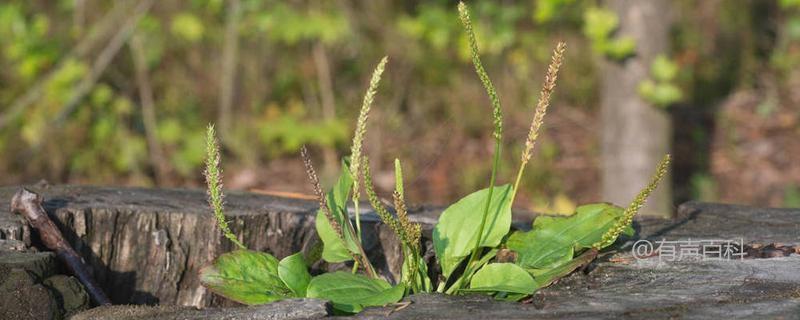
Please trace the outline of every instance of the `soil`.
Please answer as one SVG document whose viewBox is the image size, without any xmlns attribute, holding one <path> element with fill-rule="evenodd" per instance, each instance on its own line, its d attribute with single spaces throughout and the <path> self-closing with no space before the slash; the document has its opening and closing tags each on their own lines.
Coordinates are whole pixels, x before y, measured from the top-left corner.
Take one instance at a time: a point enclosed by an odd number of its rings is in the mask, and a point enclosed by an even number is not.
<svg viewBox="0 0 800 320">
<path fill-rule="evenodd" d="M 800 168 L 797 157 L 800 153 L 800 114 L 797 110 L 797 104 L 775 98 L 769 98 L 746 90 L 733 95 L 721 104 L 712 146 L 710 170 L 716 183 L 717 201 L 732 203 L 743 203 L 761 206 L 780 207 L 788 205 L 800 206 L 800 191 L 796 191 L 798 195 L 792 195 L 790 190 L 800 188 Z"/>
</svg>

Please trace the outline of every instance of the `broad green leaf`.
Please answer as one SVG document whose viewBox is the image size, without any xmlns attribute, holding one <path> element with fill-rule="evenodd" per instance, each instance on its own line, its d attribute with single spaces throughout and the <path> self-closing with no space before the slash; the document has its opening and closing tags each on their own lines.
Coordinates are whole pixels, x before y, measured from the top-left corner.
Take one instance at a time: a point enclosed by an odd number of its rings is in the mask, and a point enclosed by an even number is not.
<svg viewBox="0 0 800 320">
<path fill-rule="evenodd" d="M 596 257 L 597 253 L 596 251 L 589 250 L 577 257 L 553 268 L 544 270 L 527 270 L 534 275 L 534 280 L 539 288 L 543 288 L 548 286 L 555 281 L 569 274 L 578 268 L 590 262 Z"/>
<path fill-rule="evenodd" d="M 532 294 L 538 287 L 536 283 L 529 273 L 518 265 L 511 263 L 493 263 L 485 266 L 476 272 L 470 283 L 470 291 L 499 292 L 504 292 L 522 294 Z"/>
<path fill-rule="evenodd" d="M 314 298 L 319 298 L 331 301 L 337 310 L 354 313 L 361 311 L 363 307 L 372 306 L 380 306 L 399 301 L 403 296 L 405 289 L 403 285 L 393 287 L 387 282 L 381 279 L 372 279 L 362 275 L 339 271 L 341 272 L 326 273 L 313 278 L 309 284 L 307 291 L 307 297 Z"/>
<path fill-rule="evenodd" d="M 601 239 L 604 233 L 611 228 L 618 219 L 622 218 L 623 209 L 606 203 L 600 203 L 581 206 L 576 209 L 576 213 L 568 217 L 539 216 L 534 222 L 532 230 L 527 232 L 514 232 L 507 241 L 507 248 L 518 253 L 516 263 L 526 269 L 549 269 L 572 260 L 574 253 L 590 247 Z"/>
<path fill-rule="evenodd" d="M 229 299 L 248 305 L 261 304 L 280 300 L 292 296 L 292 292 L 278 276 L 278 260 L 272 256 L 266 253 L 248 250 L 237 250 L 220 256 L 210 265 L 200 271 L 201 283 L 212 291 Z"/>
<path fill-rule="evenodd" d="M 303 253 L 296 253 L 286 257 L 279 262 L 278 269 L 278 275 L 285 285 L 293 292 L 295 297 L 306 297 L 306 290 L 311 279 L 311 275 L 308 271 L 308 267 L 303 257 Z"/>
<path fill-rule="evenodd" d="M 324 244 L 322 257 L 325 261 L 333 263 L 348 261 L 352 259 L 351 253 L 358 253 L 358 246 L 356 240 L 352 237 L 350 232 L 344 231 L 344 242 L 339 238 L 324 214 L 322 210 L 318 210 L 316 218 L 316 228 L 317 232 Z M 342 172 L 336 184 L 327 195 L 327 200 L 331 213 L 344 229 L 349 220 L 346 207 L 349 198 L 353 182 L 347 161 L 343 159 L 342 168 Z"/>
<path fill-rule="evenodd" d="M 485 205 L 488 197 L 489 188 L 469 194 L 443 211 L 433 232 L 434 248 L 441 265 L 444 277 L 448 277 L 463 259 L 471 253 L 475 246 Z M 494 247 L 500 244 L 501 240 L 509 232 L 511 221 L 511 206 L 510 199 L 513 188 L 509 185 L 494 187 L 486 224 L 481 239 L 480 247 Z"/>
</svg>

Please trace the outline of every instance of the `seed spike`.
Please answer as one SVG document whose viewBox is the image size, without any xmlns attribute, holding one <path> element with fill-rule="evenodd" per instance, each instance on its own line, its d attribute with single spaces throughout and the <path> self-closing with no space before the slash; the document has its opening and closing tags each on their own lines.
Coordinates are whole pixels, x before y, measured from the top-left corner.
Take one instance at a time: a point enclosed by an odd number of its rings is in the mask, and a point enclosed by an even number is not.
<svg viewBox="0 0 800 320">
<path fill-rule="evenodd" d="M 339 223 L 333 216 L 328 205 L 326 196 L 322 188 L 317 174 L 313 166 L 313 163 L 307 150 L 306 146 L 301 146 L 301 154 L 307 175 L 311 183 L 318 201 L 319 206 L 334 231 L 341 240 L 345 241 L 342 227 Z"/>
<path fill-rule="evenodd" d="M 208 125 L 206 136 L 206 167 L 204 173 L 207 186 L 208 202 L 213 210 L 216 221 L 224 236 L 236 245 L 239 249 L 246 249 L 246 247 L 231 231 L 224 215 L 224 198 L 222 178 L 222 171 L 220 167 L 221 158 L 218 140 L 216 136 L 216 130 L 212 123 Z"/>
<path fill-rule="evenodd" d="M 374 70 L 367 90 L 364 97 L 357 122 L 351 149 L 351 157 L 350 170 L 354 178 L 353 188 L 354 192 L 353 196 L 356 200 L 360 197 L 359 188 L 359 179 L 358 179 L 361 162 L 363 140 L 366 133 L 366 126 L 372 103 L 386 65 L 388 61 L 388 57 L 384 56 Z"/>
<path fill-rule="evenodd" d="M 647 186 L 637 195 L 624 211 L 623 215 L 611 229 L 604 234 L 601 240 L 593 245 L 592 247 L 599 250 L 607 246 L 612 244 L 623 231 L 627 227 L 631 224 L 634 217 L 644 205 L 649 196 L 657 187 L 659 183 L 668 171 L 671 160 L 671 156 L 667 153 L 657 167 L 655 172 Z"/>
<path fill-rule="evenodd" d="M 485 88 L 490 99 L 493 111 L 494 130 L 493 135 L 496 140 L 501 140 L 503 128 L 502 125 L 502 114 L 500 102 L 495 88 L 487 73 L 484 68 L 480 59 L 478 47 L 476 38 L 471 21 L 467 6 L 463 2 L 459 2 L 458 7 L 459 15 L 468 37 L 468 40 L 471 52 L 471 56 L 474 67 L 482 83 Z"/>
<path fill-rule="evenodd" d="M 544 117 L 551 100 L 551 96 L 556 86 L 556 82 L 559 70 L 563 60 L 563 56 L 567 45 L 563 42 L 559 42 L 553 52 L 552 58 L 546 74 L 543 86 L 541 90 L 539 99 L 535 109 L 535 113 L 529 131 L 524 150 L 522 154 L 522 162 L 526 164 L 530 160 L 535 144 L 544 121 Z"/>
</svg>

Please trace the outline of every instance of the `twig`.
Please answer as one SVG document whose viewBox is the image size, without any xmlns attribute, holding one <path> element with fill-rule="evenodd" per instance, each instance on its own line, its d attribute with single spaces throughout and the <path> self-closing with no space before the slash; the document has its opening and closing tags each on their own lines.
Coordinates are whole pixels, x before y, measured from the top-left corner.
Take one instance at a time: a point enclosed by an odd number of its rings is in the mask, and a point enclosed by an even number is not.
<svg viewBox="0 0 800 320">
<path fill-rule="evenodd" d="M 241 4 L 239 0 L 228 1 L 222 52 L 221 85 L 219 99 L 218 121 L 220 134 L 224 146 L 229 142 L 232 126 L 232 118 L 234 98 L 235 83 L 238 60 L 239 36 L 239 26 L 242 13 Z"/>
<path fill-rule="evenodd" d="M 85 37 L 76 45 L 45 75 L 35 82 L 35 84 L 25 91 L 25 93 L 13 101 L 3 114 L 0 114 L 0 129 L 2 129 L 14 120 L 30 105 L 39 99 L 44 92 L 45 86 L 55 77 L 65 64 L 71 61 L 83 59 L 89 52 L 93 48 L 104 39 L 114 30 L 113 27 L 126 15 L 131 11 L 131 2 L 121 2 L 113 7 L 111 11 L 104 16 L 101 20 L 92 27 L 88 35 Z"/>
<path fill-rule="evenodd" d="M 335 101 L 329 60 L 323 43 L 319 41 L 313 46 L 313 58 L 316 72 L 318 87 L 320 92 L 321 100 L 322 113 L 324 121 L 333 121 L 335 118 Z M 323 147 L 324 167 L 324 172 L 335 172 L 338 165 L 337 157 L 334 148 L 328 146 Z"/>
<path fill-rule="evenodd" d="M 157 122 L 155 112 L 155 106 L 152 89 L 149 76 L 145 50 L 141 33 L 134 33 L 129 42 L 129 46 L 133 60 L 137 85 L 140 99 L 145 135 L 148 147 L 149 159 L 154 171 L 156 185 L 162 185 L 166 178 L 167 170 L 167 165 L 157 134 Z"/>
<path fill-rule="evenodd" d="M 39 232 L 39 235 L 43 243 L 48 249 L 52 250 L 64 261 L 68 268 L 78 279 L 85 287 L 92 300 L 99 305 L 110 305 L 111 301 L 93 279 L 89 273 L 87 268 L 82 259 L 66 241 L 57 227 L 48 216 L 42 205 L 42 198 L 37 194 L 25 188 L 21 188 L 13 197 L 11 203 L 11 210 L 16 213 L 23 215 L 33 229 Z"/>
<path fill-rule="evenodd" d="M 93 64 L 89 72 L 73 90 L 73 93 L 67 101 L 55 120 L 56 125 L 62 124 L 66 119 L 75 109 L 82 99 L 89 93 L 105 70 L 124 44 L 126 43 L 141 19 L 149 10 L 154 3 L 154 0 L 141 0 L 136 6 L 130 17 L 120 29 L 108 42 L 105 48 L 102 50 Z"/>
</svg>

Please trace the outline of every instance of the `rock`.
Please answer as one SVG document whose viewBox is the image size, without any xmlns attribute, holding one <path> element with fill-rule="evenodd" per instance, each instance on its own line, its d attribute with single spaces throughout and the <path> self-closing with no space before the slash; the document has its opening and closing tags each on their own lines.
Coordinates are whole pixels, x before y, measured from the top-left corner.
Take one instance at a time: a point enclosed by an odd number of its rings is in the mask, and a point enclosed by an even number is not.
<svg viewBox="0 0 800 320">
<path fill-rule="evenodd" d="M 138 319 L 161 320 L 201 320 L 205 319 L 246 320 L 269 320 L 316 319 L 325 317 L 329 315 L 330 307 L 325 301 L 316 299 L 290 299 L 264 305 L 247 307 L 219 308 L 198 309 L 190 307 L 164 306 L 140 306 L 124 305 L 99 307 L 73 316 L 70 320 L 117 320 Z"/>
<path fill-rule="evenodd" d="M 25 251 L 26 249 L 26 245 L 23 241 L 11 239 L 3 239 L 1 240 L 0 241 L 0 252 L 9 251 Z"/>
<path fill-rule="evenodd" d="M 55 275 L 44 280 L 43 285 L 52 291 L 55 298 L 58 303 L 60 309 L 60 313 L 67 317 L 75 313 L 88 309 L 90 306 L 90 298 L 83 286 L 76 278 L 64 275 Z"/>
<path fill-rule="evenodd" d="M 38 279 L 43 279 L 49 277 L 57 272 L 58 266 L 55 259 L 55 255 L 51 252 L 23 252 L 7 251 L 5 252 L 0 252 L 0 268 L 4 268 L 11 269 L 18 268 L 26 270 L 32 274 Z"/>
<path fill-rule="evenodd" d="M 0 214 L 0 239 L 7 240 L 18 240 L 23 242 L 28 246 L 30 243 L 29 230 L 21 217 L 7 213 L 7 207 L 4 207 L 5 214 Z M 2 198 L 3 203 L 10 203 L 11 198 L 6 198 L 7 194 L 2 193 L 3 199 Z"/>
<path fill-rule="evenodd" d="M 20 268 L 8 268 L 5 266 L 0 266 L 0 272 L 3 276 L 0 280 L 0 319 L 30 320 L 55 319 L 59 319 L 58 307 L 56 302 L 49 290 L 43 286 L 35 283 L 35 276 L 24 269 Z"/>
</svg>

